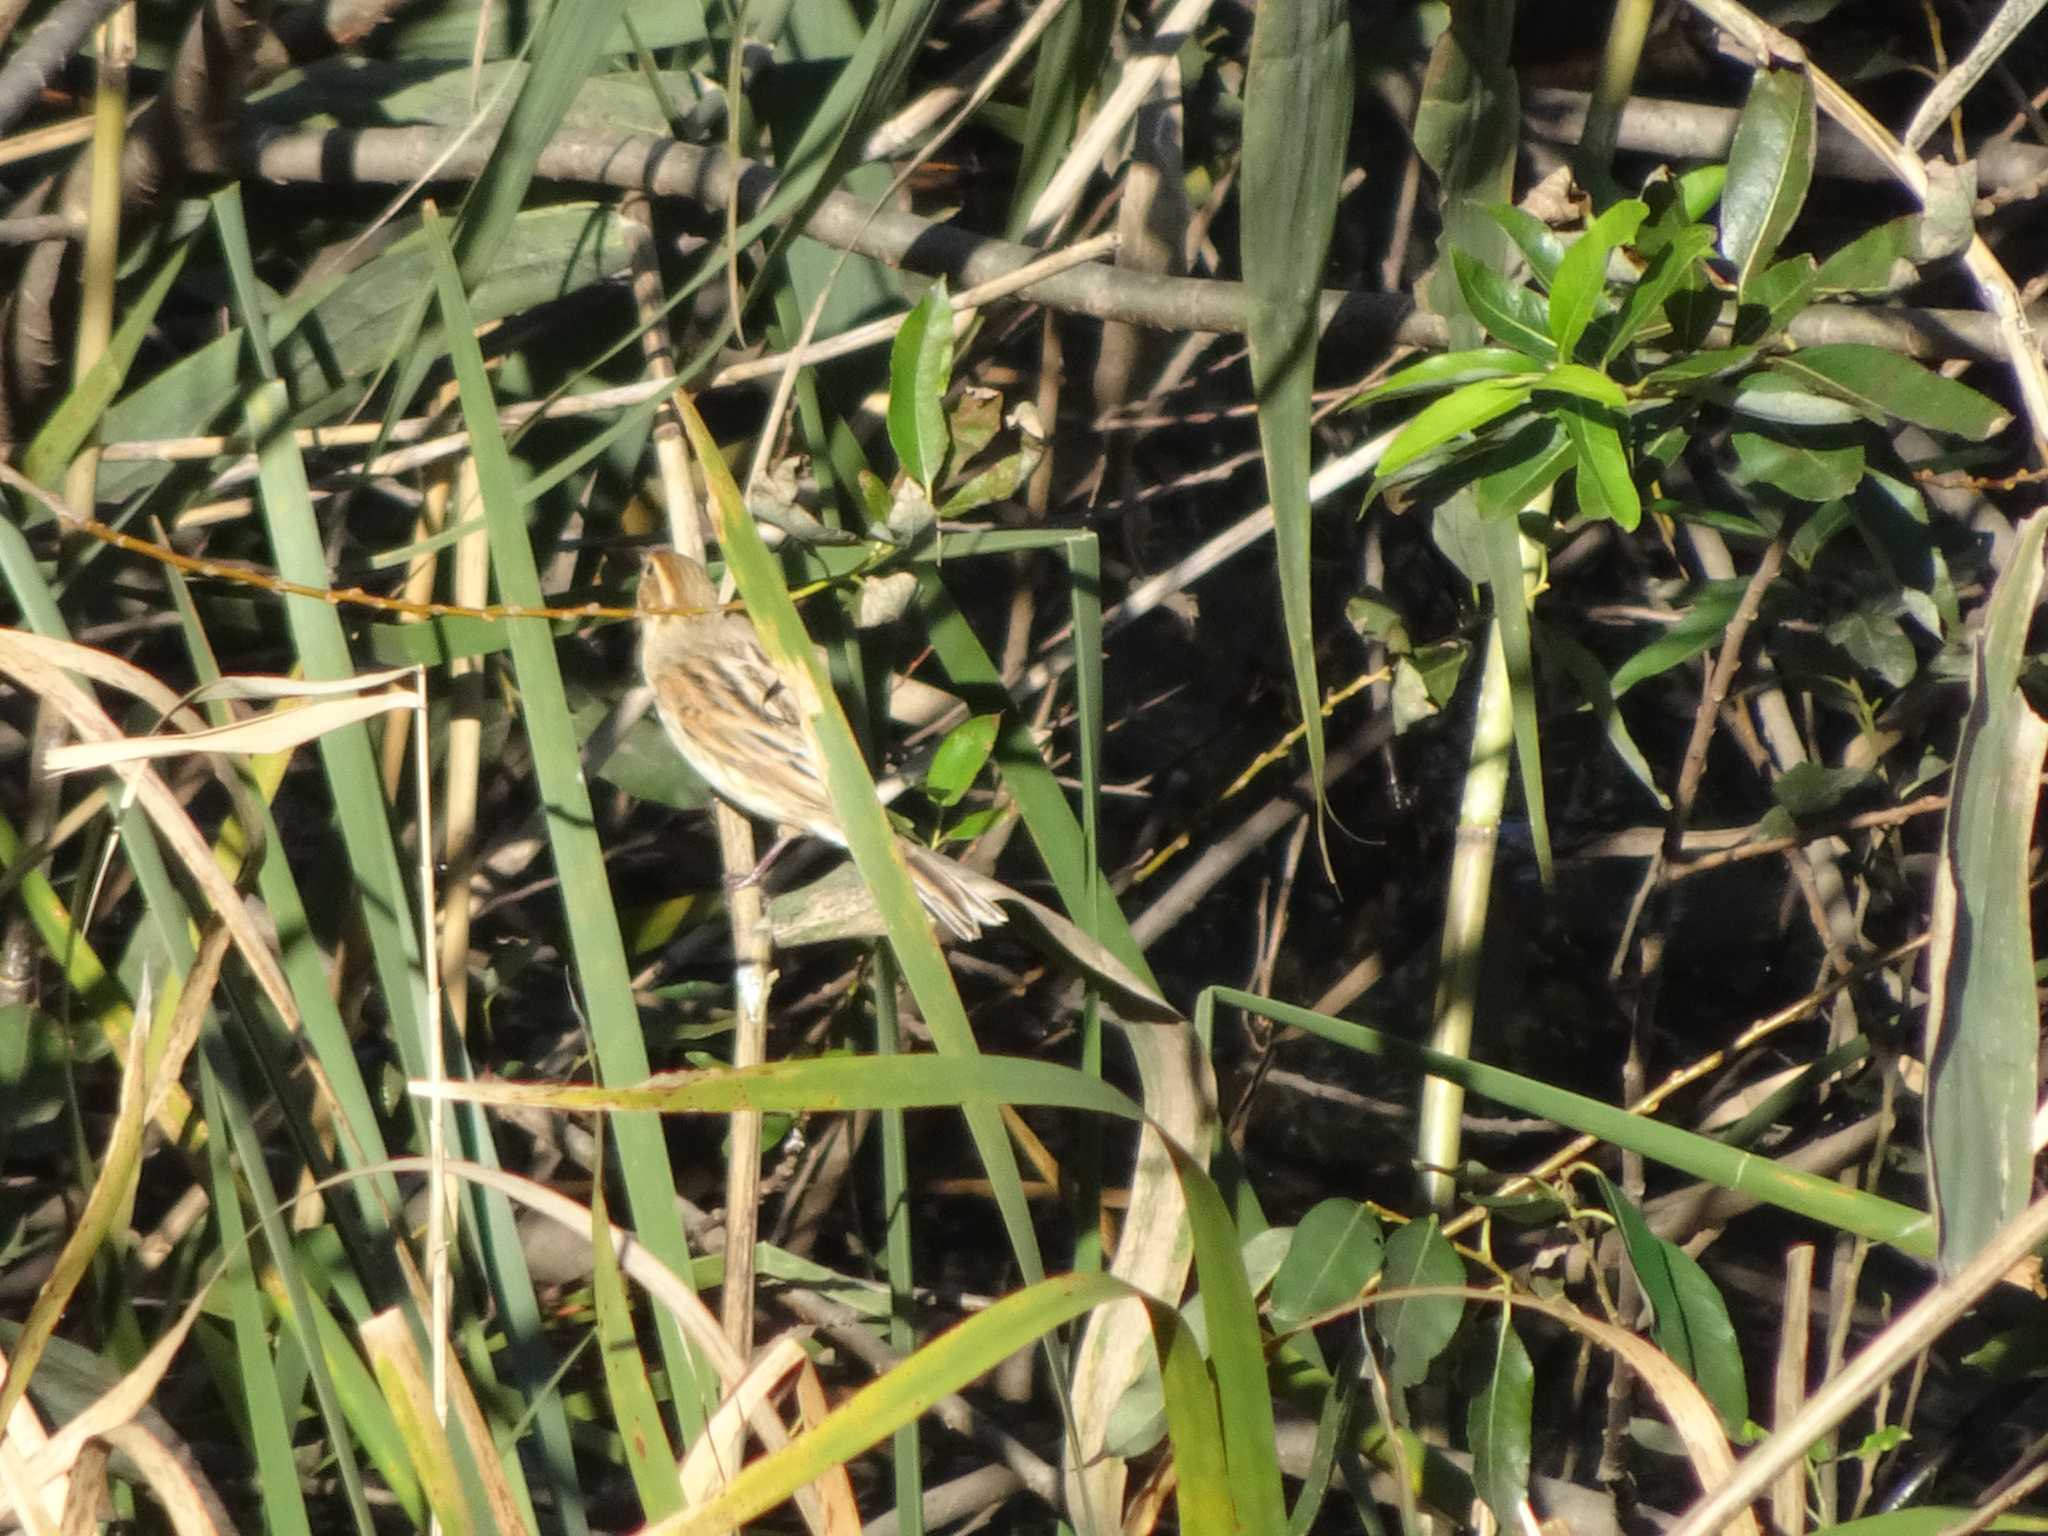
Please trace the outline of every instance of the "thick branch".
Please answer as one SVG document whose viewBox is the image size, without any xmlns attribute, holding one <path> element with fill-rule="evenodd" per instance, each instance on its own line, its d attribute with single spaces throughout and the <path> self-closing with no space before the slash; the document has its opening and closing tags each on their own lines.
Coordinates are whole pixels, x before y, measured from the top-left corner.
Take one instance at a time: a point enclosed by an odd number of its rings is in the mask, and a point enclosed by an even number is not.
<svg viewBox="0 0 2048 1536">
<path fill-rule="evenodd" d="M 561 134 L 540 157 L 538 175 L 556 182 L 630 189 L 720 210 L 737 185 L 743 206 L 756 207 L 774 187 L 773 173 L 749 161 L 653 135 Z M 479 174 L 493 146 L 481 138 L 448 151 L 457 131 L 435 126 L 419 127 L 288 131 L 264 139 L 251 154 L 247 172 L 280 183 L 389 185 L 410 182 L 447 154 L 436 174 L 442 181 L 463 182 Z M 1031 300 L 1064 312 L 1180 332 L 1241 333 L 1247 325 L 1251 299 L 1243 283 L 1124 271 L 1090 263 L 1046 278 L 1022 291 Z M 806 233 L 829 245 L 966 286 L 995 279 L 1043 256 L 1044 251 L 893 211 L 875 213 L 858 197 L 833 193 L 806 224 Z M 1790 334 L 1800 343 L 1859 341 L 1922 357 L 2004 357 L 1994 322 L 1977 312 L 1817 306 L 1795 319 Z M 1407 295 L 1327 291 L 1321 308 L 1326 337 L 1371 353 L 1396 344 L 1440 348 L 1448 340 L 1442 323 Z"/>
</svg>

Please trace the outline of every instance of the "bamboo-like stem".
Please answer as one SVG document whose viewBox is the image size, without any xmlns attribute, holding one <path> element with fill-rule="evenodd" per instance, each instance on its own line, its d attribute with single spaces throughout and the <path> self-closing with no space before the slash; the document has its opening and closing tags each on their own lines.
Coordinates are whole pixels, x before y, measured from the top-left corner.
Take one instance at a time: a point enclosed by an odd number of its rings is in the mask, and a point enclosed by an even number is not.
<svg viewBox="0 0 2048 1536">
<path fill-rule="evenodd" d="M 1506 797 L 1513 743 L 1510 677 L 1499 622 L 1489 628 L 1441 934 L 1438 978 L 1429 1045 L 1444 1054 L 1464 1057 L 1470 1054 L 1483 945 L 1498 835 Z M 1418 1115 L 1417 1150 L 1423 1196 L 1432 1209 L 1447 1213 L 1455 1197 L 1464 1090 L 1441 1077 L 1424 1080 Z M 1521 601 L 1521 593 L 1495 593 L 1495 602 Z"/>
<path fill-rule="evenodd" d="M 1643 46 L 1654 10 L 1654 0 L 1616 0 L 1599 75 L 1589 100 L 1584 131 L 1572 159 L 1576 179 L 1604 204 L 1617 194 L 1612 175 L 1612 163 L 1618 139 L 1621 114 L 1632 93 Z"/>
<path fill-rule="evenodd" d="M 136 46 L 135 12 L 131 4 L 122 6 L 98 30 L 92 143 L 81 300 L 75 351 L 75 377 L 82 379 L 106 350 L 112 335 L 121 223 L 121 164 L 126 136 L 128 77 Z M 97 449 L 88 442 L 70 466 L 66 484 L 67 501 L 82 516 L 93 511 L 99 458 Z"/>
</svg>

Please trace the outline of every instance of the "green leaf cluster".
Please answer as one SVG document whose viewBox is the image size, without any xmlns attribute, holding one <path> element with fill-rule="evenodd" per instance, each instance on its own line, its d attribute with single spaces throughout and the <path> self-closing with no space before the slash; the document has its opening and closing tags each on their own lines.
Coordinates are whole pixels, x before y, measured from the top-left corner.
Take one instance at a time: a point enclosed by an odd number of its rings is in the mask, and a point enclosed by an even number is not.
<svg viewBox="0 0 2048 1536">
<path fill-rule="evenodd" d="M 1655 178 L 1640 196 L 1617 201 L 1573 236 L 1560 233 L 1525 210 L 1497 204 L 1487 210 L 1523 258 L 1520 279 L 1455 246 L 1447 257 L 1459 294 L 1494 345 L 1437 354 L 1401 370 L 1358 399 L 1363 408 L 1421 396 L 1425 403 L 1396 432 L 1379 462 L 1375 492 L 1398 483 L 1409 498 L 1434 503 L 1469 485 L 1483 517 L 1512 516 L 1569 475 L 1578 517 L 1636 529 L 1662 470 L 1681 450 L 1702 448 L 1728 479 L 1779 516 L 1842 501 L 1882 469 L 1896 469 L 1886 433 L 1902 423 L 1977 442 L 1997 433 L 2010 418 L 1995 401 L 1892 350 L 1860 343 L 1795 344 L 1787 328 L 1821 292 L 1873 292 L 1892 286 L 1913 245 L 1909 220 L 1880 226 L 1823 261 L 1780 248 L 1809 190 L 1814 152 L 1812 83 L 1802 70 L 1760 71 L 1741 118 L 1728 165 Z"/>
</svg>

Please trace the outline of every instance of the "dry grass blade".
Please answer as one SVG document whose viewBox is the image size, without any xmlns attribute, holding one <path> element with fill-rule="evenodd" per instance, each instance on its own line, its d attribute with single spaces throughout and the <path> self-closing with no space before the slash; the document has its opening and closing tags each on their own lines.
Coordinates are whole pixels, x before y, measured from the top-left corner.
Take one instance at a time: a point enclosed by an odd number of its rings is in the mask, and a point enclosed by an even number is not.
<svg viewBox="0 0 2048 1536">
<path fill-rule="evenodd" d="M 92 1191 L 32 1306 L 16 1344 L 12 1367 L 0 1392 L 0 1423 L 8 1422 L 14 1405 L 26 1390 L 44 1347 L 92 1260 L 134 1194 L 146 1125 L 169 1087 L 177 1081 L 206 1014 L 229 942 L 229 928 L 220 914 L 212 915 L 159 1052 L 131 1043 L 114 1124 Z"/>
<path fill-rule="evenodd" d="M 114 767 L 231 933 L 236 947 L 267 998 L 294 1031 L 301 1021 L 298 1007 L 271 946 L 240 893 L 221 870 L 208 843 L 174 793 L 148 764 L 122 763 Z M 90 674 L 113 660 L 89 648 L 8 630 L 0 632 L 0 669 L 33 694 L 54 704 L 74 733 L 87 742 L 108 743 L 124 737 L 96 701 L 62 670 L 65 665 Z"/>
<path fill-rule="evenodd" d="M 196 752 L 212 752 L 260 755 L 287 751 L 339 728 L 388 713 L 418 708 L 420 696 L 407 690 L 349 698 L 331 698 L 280 708 L 229 725 L 152 737 L 124 738 L 109 742 L 75 744 L 53 749 L 45 758 L 50 771 L 61 774 Z"/>
<path fill-rule="evenodd" d="M 171 1327 L 159 1338 L 140 1362 L 111 1389 L 66 1423 L 25 1461 L 26 1485 L 36 1489 L 65 1474 L 89 1440 L 110 1438 L 123 1426 L 133 1423 L 150 1400 L 209 1300 L 213 1280 L 204 1283 Z M 0 1504 L 0 1514 L 8 1513 L 8 1507 Z"/>
</svg>

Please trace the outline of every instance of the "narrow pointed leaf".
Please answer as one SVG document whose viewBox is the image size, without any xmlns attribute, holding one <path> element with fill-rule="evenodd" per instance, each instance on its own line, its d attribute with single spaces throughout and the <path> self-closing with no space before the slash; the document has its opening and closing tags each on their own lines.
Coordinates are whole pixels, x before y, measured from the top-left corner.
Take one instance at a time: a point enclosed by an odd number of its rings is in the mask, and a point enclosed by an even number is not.
<svg viewBox="0 0 2048 1536">
<path fill-rule="evenodd" d="M 1986 623 L 1973 645 L 1970 698 L 1937 867 L 1926 1030 L 1929 1079 L 1927 1134 L 1943 1271 L 1952 1275 L 2025 1205 L 2031 1196 L 2032 1144 L 2030 1137 L 2038 1072 L 2038 1027 L 2029 870 L 2034 818 L 2048 728 L 2019 685 L 2028 629 L 2040 596 L 2048 517 L 2038 513 L 2022 525 L 1990 603 Z"/>
<path fill-rule="evenodd" d="M 905 321 L 892 346 L 887 424 L 889 437 L 905 473 L 930 494 L 943 471 L 951 438 L 942 403 L 952 370 L 953 352 L 952 314 L 943 278 L 933 283 Z"/>
<path fill-rule="evenodd" d="M 2002 430 L 2012 417 L 2002 406 L 1968 386 L 1935 373 L 1902 354 L 1880 347 L 1857 344 L 1836 344 L 1804 348 L 1771 364 L 1775 371 L 1851 405 L 1878 420 L 1894 416 L 1934 430 L 1981 441 Z"/>
<path fill-rule="evenodd" d="M 1256 13 L 1245 87 L 1241 256 L 1253 296 L 1248 335 L 1261 445 L 1272 506 L 1283 615 L 1311 774 L 1320 803 L 1324 753 L 1320 692 L 1316 675 L 1310 575 L 1310 416 L 1321 279 L 1334 222 L 1352 114 L 1353 73 L 1348 5 L 1341 0 L 1303 0 L 1294 4 L 1264 6 Z"/>
<path fill-rule="evenodd" d="M 1473 317 L 1495 338 L 1533 358 L 1548 361 L 1558 354 L 1549 329 L 1548 306 L 1534 291 L 1511 284 L 1497 272 L 1461 250 L 1453 250 L 1451 258 L 1459 292 Z"/>
<path fill-rule="evenodd" d="M 1799 212 L 1811 182 L 1817 136 L 1813 83 L 1804 69 L 1770 66 L 1757 70 L 1730 149 L 1727 177 L 1722 194 L 1722 254 L 1735 266 L 1738 293 L 1746 294 L 1752 278 L 1768 264 Z"/>
<path fill-rule="evenodd" d="M 1517 408 L 1529 395 L 1535 382 L 1532 376 L 1485 379 L 1463 387 L 1424 408 L 1392 442 L 1378 465 L 1381 477 L 1394 473 L 1425 454 L 1458 436 L 1475 430 Z"/>
<path fill-rule="evenodd" d="M 1474 1481 L 1502 1531 L 1513 1530 L 1520 1525 L 1519 1510 L 1528 1493 L 1531 1458 L 1534 1384 L 1533 1364 L 1512 1325 L 1512 1310 L 1501 1307 L 1496 1332 L 1487 1360 L 1487 1372 L 1481 1389 L 1474 1395 L 1467 1413 L 1467 1442 L 1472 1452 Z"/>
<path fill-rule="evenodd" d="M 1598 217 L 1564 254 L 1556 270 L 1549 298 L 1549 328 L 1559 356 L 1568 361 L 1599 304 L 1605 288 L 1608 257 L 1615 247 L 1633 239 L 1649 210 L 1640 199 L 1628 199 L 1614 205 Z"/>
</svg>

